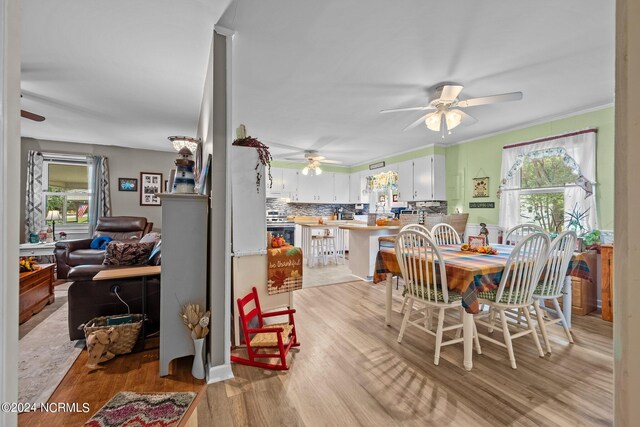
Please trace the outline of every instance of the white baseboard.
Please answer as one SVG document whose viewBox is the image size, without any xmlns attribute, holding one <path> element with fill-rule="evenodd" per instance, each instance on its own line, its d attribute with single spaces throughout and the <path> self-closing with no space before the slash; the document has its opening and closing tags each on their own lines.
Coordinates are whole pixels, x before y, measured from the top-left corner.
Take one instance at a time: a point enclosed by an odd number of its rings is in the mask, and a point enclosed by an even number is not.
<svg viewBox="0 0 640 427">
<path fill-rule="evenodd" d="M 216 366 L 209 366 L 209 371 L 207 377 L 207 383 L 211 384 L 230 379 L 234 378 L 230 363 Z"/>
</svg>

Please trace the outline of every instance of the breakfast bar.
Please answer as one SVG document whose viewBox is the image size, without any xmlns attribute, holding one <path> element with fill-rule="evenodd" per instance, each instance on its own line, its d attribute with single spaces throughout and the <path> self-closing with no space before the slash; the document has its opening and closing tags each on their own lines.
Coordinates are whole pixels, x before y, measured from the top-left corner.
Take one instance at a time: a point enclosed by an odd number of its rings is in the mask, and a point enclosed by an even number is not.
<svg viewBox="0 0 640 427">
<path fill-rule="evenodd" d="M 364 280 L 371 281 L 373 277 L 376 257 L 379 247 L 378 240 L 379 236 L 396 235 L 400 227 L 397 225 L 371 226 L 370 225 L 340 225 L 338 228 L 349 231 L 349 264 L 352 274 L 359 277 Z"/>
</svg>

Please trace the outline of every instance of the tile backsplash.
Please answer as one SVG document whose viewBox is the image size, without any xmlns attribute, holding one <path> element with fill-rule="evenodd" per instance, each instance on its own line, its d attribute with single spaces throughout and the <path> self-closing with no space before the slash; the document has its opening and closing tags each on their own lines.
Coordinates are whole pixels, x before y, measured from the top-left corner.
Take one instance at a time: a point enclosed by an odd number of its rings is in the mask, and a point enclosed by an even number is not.
<svg viewBox="0 0 640 427">
<path fill-rule="evenodd" d="M 355 204 L 325 204 L 295 203 L 287 202 L 283 199 L 269 198 L 266 201 L 266 209 L 282 211 L 288 215 L 305 216 L 329 216 L 337 210 L 342 207 L 345 212 L 356 212 Z M 426 210 L 428 214 L 447 214 L 447 201 L 440 201 L 438 206 L 430 207 L 417 207 L 415 202 L 409 202 L 407 209 L 416 210 Z M 362 214 L 367 214 L 369 210 L 369 204 L 363 204 Z"/>
</svg>

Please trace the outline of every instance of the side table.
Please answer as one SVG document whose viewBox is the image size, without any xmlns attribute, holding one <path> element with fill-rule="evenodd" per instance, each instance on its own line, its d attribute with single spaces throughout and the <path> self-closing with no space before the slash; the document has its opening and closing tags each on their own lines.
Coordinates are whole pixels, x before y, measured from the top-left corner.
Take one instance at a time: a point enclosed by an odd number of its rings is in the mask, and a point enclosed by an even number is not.
<svg viewBox="0 0 640 427">
<path fill-rule="evenodd" d="M 19 323 L 22 324 L 33 315 L 39 312 L 48 304 L 53 303 L 55 299 L 53 283 L 54 281 L 54 264 L 42 264 L 40 269 L 35 271 L 20 273 L 19 280 Z"/>
</svg>

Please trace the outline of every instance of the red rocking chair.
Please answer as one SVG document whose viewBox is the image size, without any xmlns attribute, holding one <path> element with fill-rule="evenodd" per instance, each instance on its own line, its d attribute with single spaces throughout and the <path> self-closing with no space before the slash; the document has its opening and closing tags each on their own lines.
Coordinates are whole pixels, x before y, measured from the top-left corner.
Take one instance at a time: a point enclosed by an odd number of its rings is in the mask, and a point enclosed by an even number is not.
<svg viewBox="0 0 640 427">
<path fill-rule="evenodd" d="M 237 299 L 238 310 L 245 340 L 248 359 L 232 355 L 231 361 L 241 364 L 267 369 L 280 370 L 289 370 L 286 360 L 287 354 L 291 347 L 299 346 L 293 315 L 296 309 L 289 309 L 266 313 L 262 314 L 256 288 L 254 286 L 251 293 L 244 297 Z M 264 327 L 263 318 L 278 316 L 288 314 L 289 324 L 275 324 Z M 279 358 L 281 363 L 275 364 L 255 361 L 264 358 Z M 259 353 L 259 349 L 268 349 L 277 348 L 279 353 Z M 252 328 L 248 325 L 256 316 L 258 320 L 258 328 Z M 255 307 L 246 313 L 245 306 L 253 301 Z"/>
</svg>

